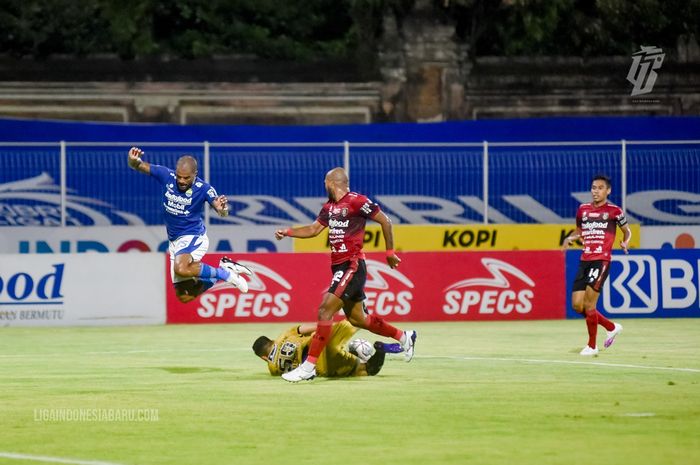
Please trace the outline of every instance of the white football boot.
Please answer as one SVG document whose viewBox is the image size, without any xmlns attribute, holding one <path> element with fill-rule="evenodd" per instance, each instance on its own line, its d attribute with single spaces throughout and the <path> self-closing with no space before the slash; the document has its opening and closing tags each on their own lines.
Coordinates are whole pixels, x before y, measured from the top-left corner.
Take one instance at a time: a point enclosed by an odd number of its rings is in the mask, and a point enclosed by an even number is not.
<svg viewBox="0 0 700 465">
<path fill-rule="evenodd" d="M 250 276 L 253 274 L 251 270 L 245 266 L 241 264 L 236 262 L 225 256 L 221 259 L 219 263 L 219 267 L 221 267 L 240 275 L 240 274 L 244 274 Z"/>
<path fill-rule="evenodd" d="M 417 335 L 416 331 L 410 330 L 408 331 L 404 331 L 404 335 L 405 339 L 401 344 L 404 353 L 404 357 L 406 362 L 410 362 L 414 356 L 415 346 Z"/>
<path fill-rule="evenodd" d="M 623 325 L 616 323 L 614 323 L 615 328 L 611 331 L 607 331 L 607 337 L 605 341 L 604 346 L 606 348 L 607 348 L 614 343 L 615 337 L 621 333 L 623 329 Z"/>
<path fill-rule="evenodd" d="M 587 345 L 581 350 L 580 355 L 585 356 L 594 356 L 598 355 L 599 351 L 598 348 L 591 348 L 591 347 Z"/>
<path fill-rule="evenodd" d="M 293 370 L 286 373 L 282 374 L 282 378 L 287 381 L 295 383 L 302 381 L 311 380 L 316 377 L 316 370 L 314 365 L 310 371 L 304 368 L 304 363 L 303 363 Z"/>
<path fill-rule="evenodd" d="M 243 293 L 247 293 L 249 288 L 247 281 L 240 274 L 252 275 L 252 271 L 246 267 L 238 263 L 233 261 L 227 257 L 223 257 L 219 262 L 219 266 L 229 271 L 229 276 L 227 282 L 237 288 Z"/>
</svg>

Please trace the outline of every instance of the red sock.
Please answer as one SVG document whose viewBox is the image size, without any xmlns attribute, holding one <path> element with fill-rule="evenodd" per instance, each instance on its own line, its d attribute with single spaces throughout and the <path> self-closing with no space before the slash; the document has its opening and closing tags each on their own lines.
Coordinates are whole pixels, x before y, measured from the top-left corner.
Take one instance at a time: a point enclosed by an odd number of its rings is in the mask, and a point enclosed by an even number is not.
<svg viewBox="0 0 700 465">
<path fill-rule="evenodd" d="M 332 325 L 332 320 L 324 320 L 322 321 L 318 321 L 316 330 L 311 343 L 306 361 L 315 364 L 318 358 L 328 342 L 331 333 Z"/>
<path fill-rule="evenodd" d="M 375 334 L 396 339 L 399 342 L 404 332 L 387 323 L 380 317 L 373 315 L 367 315 L 365 319 L 365 329 L 366 329 Z"/>
<path fill-rule="evenodd" d="M 612 331 L 615 327 L 614 323 L 609 320 L 599 312 L 600 311 L 595 310 L 597 315 L 597 322 L 602 326 L 608 331 Z"/>
<path fill-rule="evenodd" d="M 596 348 L 597 328 L 598 319 L 596 310 L 587 310 L 585 316 L 589 337 L 588 346 L 592 348 Z"/>
</svg>

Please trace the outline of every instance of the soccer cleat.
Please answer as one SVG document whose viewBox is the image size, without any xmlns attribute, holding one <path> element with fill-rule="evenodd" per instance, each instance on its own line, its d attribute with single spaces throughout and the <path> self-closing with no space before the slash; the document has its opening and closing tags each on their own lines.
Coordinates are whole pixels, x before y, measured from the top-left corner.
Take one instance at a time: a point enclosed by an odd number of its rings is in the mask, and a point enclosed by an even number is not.
<svg viewBox="0 0 700 465">
<path fill-rule="evenodd" d="M 599 351 L 597 348 L 591 348 L 591 347 L 587 345 L 581 350 L 580 355 L 585 356 L 594 356 L 598 355 Z"/>
<path fill-rule="evenodd" d="M 379 373 L 384 363 L 386 354 L 383 350 L 383 343 L 378 341 L 374 343 L 375 352 L 373 356 L 366 362 L 366 371 L 369 376 L 373 376 Z"/>
<path fill-rule="evenodd" d="M 311 380 L 316 377 L 316 371 L 315 366 L 309 371 L 303 368 L 303 363 L 293 370 L 286 373 L 282 374 L 282 378 L 287 381 L 295 383 L 302 381 Z"/>
<path fill-rule="evenodd" d="M 250 276 L 253 274 L 251 270 L 243 265 L 234 261 L 229 258 L 225 256 L 221 259 L 219 263 L 219 267 L 221 267 L 233 272 L 239 275 L 244 274 Z"/>
<path fill-rule="evenodd" d="M 241 293 L 247 293 L 249 288 L 247 282 L 244 278 L 237 274 L 229 271 L 229 276 L 225 281 L 241 291 Z"/>
<path fill-rule="evenodd" d="M 373 344 L 376 350 L 381 350 L 386 353 L 397 354 L 404 352 L 401 344 L 397 343 L 386 343 L 377 341 Z"/>
<path fill-rule="evenodd" d="M 607 331 L 607 337 L 604 344 L 604 347 L 607 348 L 612 345 L 617 335 L 622 332 L 623 328 L 622 324 L 614 323 L 615 328 L 611 331 Z"/>
<path fill-rule="evenodd" d="M 243 293 L 247 293 L 249 288 L 247 281 L 240 274 L 252 275 L 252 271 L 246 267 L 238 263 L 233 261 L 227 257 L 223 257 L 219 263 L 220 267 L 229 271 L 229 278 L 225 281 L 237 288 Z"/>
<path fill-rule="evenodd" d="M 410 362 L 414 356 L 415 344 L 417 336 L 416 332 L 412 330 L 404 331 L 405 341 L 401 345 L 404 352 L 404 357 L 406 362 Z"/>
</svg>

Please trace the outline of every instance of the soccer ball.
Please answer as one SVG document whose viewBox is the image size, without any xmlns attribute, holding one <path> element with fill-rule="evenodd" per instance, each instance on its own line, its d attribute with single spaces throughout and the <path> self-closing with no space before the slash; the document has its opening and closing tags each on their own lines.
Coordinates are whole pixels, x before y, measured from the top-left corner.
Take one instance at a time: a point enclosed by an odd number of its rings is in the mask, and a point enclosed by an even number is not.
<svg viewBox="0 0 700 465">
<path fill-rule="evenodd" d="M 349 352 L 355 355 L 359 358 L 361 362 L 365 363 L 371 358 L 375 351 L 375 350 L 371 343 L 367 340 L 358 338 L 353 340 L 349 342 L 348 346 Z"/>
</svg>

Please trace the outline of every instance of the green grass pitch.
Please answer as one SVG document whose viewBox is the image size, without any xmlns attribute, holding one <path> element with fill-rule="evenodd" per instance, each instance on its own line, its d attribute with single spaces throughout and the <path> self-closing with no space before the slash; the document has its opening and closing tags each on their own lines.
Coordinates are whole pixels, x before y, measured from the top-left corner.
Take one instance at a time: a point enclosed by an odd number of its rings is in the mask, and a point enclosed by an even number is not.
<svg viewBox="0 0 700 465">
<path fill-rule="evenodd" d="M 389 359 L 378 377 L 322 380 L 292 385 L 268 375 L 264 364 L 249 350 L 254 338 L 263 333 L 273 338 L 288 324 L 260 324 L 57 329 L 0 328 L 0 464 L 46 463 L 28 457 L 61 458 L 73 463 L 136 465 L 223 464 L 567 464 L 700 464 L 700 320 L 620 320 L 626 328 L 614 345 L 592 360 L 577 355 L 585 343 L 586 325 L 581 321 L 426 323 L 412 325 L 419 331 L 416 358 L 410 363 Z M 36 417 L 41 409 L 156 409 L 158 421 L 56 421 Z M 599 347 L 605 335 L 600 329 Z M 367 332 L 357 333 L 373 341 Z"/>
</svg>

